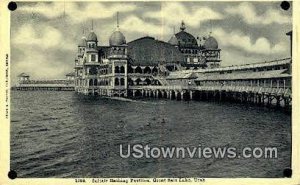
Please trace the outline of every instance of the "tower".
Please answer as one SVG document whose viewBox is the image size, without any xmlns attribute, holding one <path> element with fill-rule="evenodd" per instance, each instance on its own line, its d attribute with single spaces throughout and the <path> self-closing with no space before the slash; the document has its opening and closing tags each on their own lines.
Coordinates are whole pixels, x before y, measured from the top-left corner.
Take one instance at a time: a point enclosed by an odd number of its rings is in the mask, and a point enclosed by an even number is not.
<svg viewBox="0 0 300 185">
<path fill-rule="evenodd" d="M 93 21 L 92 23 L 92 27 L 90 32 L 86 38 L 83 36 L 78 46 L 78 54 L 77 61 L 75 58 L 75 90 L 78 92 L 85 94 L 97 95 L 98 93 L 98 73 L 100 62 L 99 64 L 98 49 L 98 44 L 97 35 L 94 33 L 93 28 Z"/>
<path fill-rule="evenodd" d="M 78 44 L 78 49 L 77 56 L 75 58 L 75 67 L 74 69 L 75 73 L 74 77 L 75 91 L 77 88 L 77 86 L 79 86 L 81 81 L 82 81 L 81 77 L 82 77 L 83 70 L 82 66 L 83 64 L 84 54 L 87 46 L 86 42 L 86 38 L 84 34 L 84 29 L 83 31 L 83 35 Z"/>
<path fill-rule="evenodd" d="M 78 44 L 78 57 L 82 57 L 85 51 L 85 49 L 87 46 L 87 40 L 84 33 L 84 29 L 83 28 L 83 33 L 81 34 L 83 34 L 81 39 L 80 40 Z"/>
<path fill-rule="evenodd" d="M 205 63 L 208 68 L 215 68 L 220 66 L 220 53 L 221 49 L 219 49 L 217 40 L 213 37 L 210 34 L 206 39 L 205 37 L 205 41 L 202 48 L 201 53 L 200 51 L 201 58 L 203 58 Z"/>
<path fill-rule="evenodd" d="M 198 57 L 198 53 L 199 47 L 196 38 L 191 34 L 187 32 L 186 31 L 186 26 L 184 22 L 185 21 L 182 21 L 180 27 L 180 31 L 172 36 L 168 42 L 170 44 L 177 48 L 183 54 L 185 62 L 184 64 L 186 68 L 194 67 L 198 67 L 202 64 L 199 63 Z"/>
<path fill-rule="evenodd" d="M 125 37 L 123 34 L 120 30 L 119 25 L 119 14 L 117 11 L 117 24 L 116 29 L 112 34 L 109 39 L 109 54 L 108 58 L 110 62 L 112 70 L 112 77 L 111 81 L 113 89 L 113 90 L 112 94 L 116 96 L 127 96 L 127 88 L 128 84 L 127 79 L 127 66 L 128 62 L 127 51 L 127 46 Z"/>
</svg>

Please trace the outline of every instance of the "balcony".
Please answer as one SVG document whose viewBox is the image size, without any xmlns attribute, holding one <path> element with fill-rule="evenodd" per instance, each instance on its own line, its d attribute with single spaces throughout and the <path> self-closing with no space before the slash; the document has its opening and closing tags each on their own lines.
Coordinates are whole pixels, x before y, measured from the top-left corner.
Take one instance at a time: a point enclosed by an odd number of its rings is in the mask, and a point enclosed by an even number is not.
<svg viewBox="0 0 300 185">
<path fill-rule="evenodd" d="M 84 65 L 87 66 L 99 66 L 101 64 L 98 62 L 85 62 Z"/>
</svg>

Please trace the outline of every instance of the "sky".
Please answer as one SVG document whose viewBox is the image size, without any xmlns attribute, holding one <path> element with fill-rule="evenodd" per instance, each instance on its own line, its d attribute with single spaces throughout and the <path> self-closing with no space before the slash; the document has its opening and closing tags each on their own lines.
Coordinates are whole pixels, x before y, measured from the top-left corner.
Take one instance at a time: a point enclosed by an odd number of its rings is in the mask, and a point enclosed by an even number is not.
<svg viewBox="0 0 300 185">
<path fill-rule="evenodd" d="M 72 71 L 77 50 L 77 46 L 84 33 L 86 36 L 90 31 L 93 23 L 93 29 L 98 37 L 98 45 L 108 45 L 109 36 L 116 28 L 116 12 L 119 12 L 120 29 L 128 42 L 144 36 L 151 36 L 159 40 L 168 41 L 175 32 L 179 32 L 180 22 L 184 21 L 186 25 L 186 31 L 197 37 L 203 38 L 209 34 L 217 39 L 221 53 L 221 66 L 236 65 L 260 62 L 289 57 L 290 55 L 289 39 L 286 35 L 292 28 L 292 6 L 288 11 L 280 9 L 280 1 L 266 2 L 209 2 L 205 1 L 189 2 L 180 2 L 175 2 L 51 2 L 18 2 L 18 9 L 11 13 L 11 70 L 12 80 L 15 81 L 17 75 L 23 72 L 28 73 L 32 79 L 63 79 L 64 75 Z"/>
</svg>

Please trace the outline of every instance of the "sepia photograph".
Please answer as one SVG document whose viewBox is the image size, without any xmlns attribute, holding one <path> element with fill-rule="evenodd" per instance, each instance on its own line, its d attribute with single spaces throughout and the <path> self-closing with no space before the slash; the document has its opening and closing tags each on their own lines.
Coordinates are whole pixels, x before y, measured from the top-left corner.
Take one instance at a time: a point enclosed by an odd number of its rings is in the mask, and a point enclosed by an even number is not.
<svg viewBox="0 0 300 185">
<path fill-rule="evenodd" d="M 203 182 L 207 178 L 290 178 L 294 175 L 292 167 L 292 103 L 293 1 L 102 1 L 96 2 L 72 1 L 17 1 L 9 4 L 10 13 L 9 106 L 9 178 L 101 178 L 92 183 L 106 179 L 110 183 L 169 182 Z"/>
</svg>

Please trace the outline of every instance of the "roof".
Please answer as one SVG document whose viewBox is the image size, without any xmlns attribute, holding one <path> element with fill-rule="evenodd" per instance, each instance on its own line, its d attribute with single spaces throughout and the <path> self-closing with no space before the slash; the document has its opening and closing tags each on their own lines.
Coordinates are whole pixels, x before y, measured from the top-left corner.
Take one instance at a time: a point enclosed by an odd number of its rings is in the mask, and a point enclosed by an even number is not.
<svg viewBox="0 0 300 185">
<path fill-rule="evenodd" d="M 88 36 L 87 39 L 87 41 L 99 41 L 97 39 L 97 35 L 92 31 L 91 31 Z"/>
<path fill-rule="evenodd" d="M 19 77 L 31 77 L 29 75 L 25 73 L 22 73 L 17 76 Z"/>
<path fill-rule="evenodd" d="M 291 36 L 292 35 L 292 31 L 290 31 L 285 34 Z"/>
<path fill-rule="evenodd" d="M 69 72 L 71 73 L 67 73 L 66 76 L 75 76 L 75 72 Z"/>
<path fill-rule="evenodd" d="M 190 70 L 184 70 L 186 73 L 191 72 L 212 72 L 230 71 L 242 70 L 246 70 L 259 68 L 270 67 L 280 65 L 284 65 L 291 64 L 291 58 L 285 58 L 283 59 L 278 59 L 270 61 L 261 62 L 248 64 L 238 65 L 226 66 L 215 68 L 200 69 L 194 70 L 188 69 Z"/>
<path fill-rule="evenodd" d="M 183 63 L 184 61 L 184 57 L 182 53 L 176 48 L 167 42 L 156 40 L 152 37 L 146 36 L 148 37 L 143 37 L 135 40 L 128 43 L 128 55 L 131 60 L 132 65 L 143 65 L 141 66 L 150 65 L 157 65 L 160 63 L 166 64 L 167 63 L 178 63 L 176 62 Z"/>
<path fill-rule="evenodd" d="M 216 39 L 214 37 L 210 36 L 205 40 L 203 47 L 206 49 L 218 49 L 218 43 Z"/>
<path fill-rule="evenodd" d="M 183 30 L 175 34 L 176 37 L 178 41 L 179 47 L 188 48 L 193 48 L 198 47 L 197 41 L 194 36 L 189 33 L 188 33 Z"/>
<path fill-rule="evenodd" d="M 194 79 L 198 78 L 198 75 L 197 74 L 192 72 L 190 73 L 182 73 L 180 71 L 178 72 L 169 73 L 171 74 L 166 78 L 170 80 L 173 79 Z"/>
<path fill-rule="evenodd" d="M 287 69 L 283 69 L 281 70 L 262 71 L 260 72 L 246 72 L 240 73 L 242 72 L 236 73 L 227 73 L 223 74 L 217 73 L 198 73 L 198 78 L 196 79 L 197 81 L 212 80 L 227 80 L 254 79 L 261 79 L 278 78 L 291 77 L 291 75 L 287 73 Z"/>
<path fill-rule="evenodd" d="M 78 44 L 79 47 L 86 47 L 87 45 L 86 41 L 86 37 L 83 36 L 80 40 Z"/>
<path fill-rule="evenodd" d="M 176 46 L 178 46 L 178 41 L 175 35 L 174 34 L 168 42 L 170 44 Z"/>
<path fill-rule="evenodd" d="M 121 45 L 126 44 L 126 40 L 124 35 L 118 30 L 117 30 L 113 32 L 109 39 L 109 45 L 112 46 L 117 46 Z"/>
<path fill-rule="evenodd" d="M 212 81 L 217 80 L 215 81 L 222 80 L 237 80 L 244 79 L 242 80 L 249 79 L 264 79 L 275 78 L 279 78 L 292 77 L 290 76 L 292 75 L 287 73 L 287 69 L 284 69 L 280 70 L 263 71 L 257 72 L 237 72 L 227 73 L 221 74 L 217 72 L 213 73 L 206 73 L 204 72 L 200 73 L 183 71 L 171 72 L 169 76 L 167 78 L 168 80 L 183 79 L 189 79 L 196 78 L 196 81 L 205 81 L 209 80 Z"/>
</svg>

